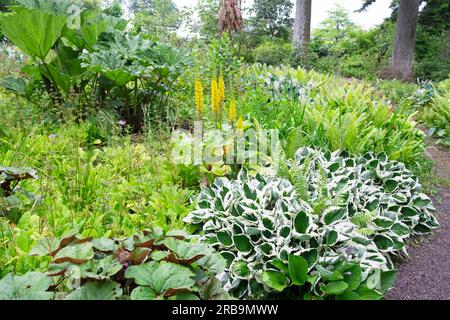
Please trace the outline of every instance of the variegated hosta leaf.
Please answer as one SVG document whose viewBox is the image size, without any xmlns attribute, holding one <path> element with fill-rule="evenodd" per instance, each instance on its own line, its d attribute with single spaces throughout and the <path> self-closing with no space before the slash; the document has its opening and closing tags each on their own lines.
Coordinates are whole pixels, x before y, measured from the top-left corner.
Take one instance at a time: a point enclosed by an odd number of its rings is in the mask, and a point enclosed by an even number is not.
<svg viewBox="0 0 450 320">
<path fill-rule="evenodd" d="M 331 206 L 334 199 L 338 199 L 344 196 L 348 200 L 338 204 L 336 209 L 328 205 L 322 213 L 322 221 L 327 224 L 335 223 L 339 220 L 349 221 L 356 225 L 359 233 L 375 241 L 382 252 L 394 254 L 401 252 L 406 253 L 404 246 L 405 240 L 410 236 L 414 234 L 418 235 L 427 233 L 438 226 L 437 221 L 433 214 L 435 210 L 429 197 L 422 193 L 418 180 L 403 164 L 396 161 L 388 161 L 386 155 L 382 153 L 377 155 L 370 153 L 360 157 L 352 157 L 340 152 L 326 153 L 308 148 L 302 148 L 296 154 L 295 161 L 287 163 L 292 172 L 307 172 L 306 180 L 310 190 L 309 195 L 313 204 L 325 197 Z M 314 190 L 326 190 L 326 196 L 322 195 Z M 309 171 L 302 170 L 306 164 Z M 326 176 L 326 181 L 320 178 Z"/>
<path fill-rule="evenodd" d="M 345 265 L 356 266 L 361 270 L 361 281 L 365 280 L 374 269 L 387 270 L 388 261 L 377 250 L 374 242 L 358 232 L 358 228 L 348 218 L 348 212 L 341 207 L 335 206 L 328 208 L 325 215 L 315 215 L 312 208 L 305 202 L 298 199 L 294 186 L 289 181 L 275 177 L 250 177 L 244 169 L 233 182 L 225 178 L 219 178 L 208 188 L 203 190 L 199 197 L 198 207 L 184 220 L 189 223 L 203 224 L 204 235 L 202 240 L 218 246 L 222 255 L 227 261 L 227 267 L 222 278 L 226 289 L 238 297 L 264 297 L 266 293 L 281 292 L 291 285 L 307 285 L 316 295 L 326 295 L 330 292 L 340 292 L 332 289 L 335 284 L 330 284 L 330 290 L 325 286 L 329 281 L 322 278 L 317 268 L 323 266 L 332 269 L 345 262 Z M 378 255 L 374 255 L 370 248 L 375 250 Z M 225 203 L 224 198 L 229 205 L 216 205 Z"/>
<path fill-rule="evenodd" d="M 333 294 L 336 298 L 361 297 L 359 298 L 381 297 L 386 286 L 370 287 L 366 283 L 371 275 L 389 272 L 393 267 L 390 256 L 394 254 L 406 254 L 405 244 L 410 235 L 427 233 L 438 226 L 431 201 L 422 191 L 418 180 L 402 163 L 387 160 L 386 154 L 367 154 L 360 157 L 352 157 L 344 153 L 325 153 L 308 148 L 299 149 L 293 162 L 288 162 L 289 178 L 292 182 L 277 177 L 251 176 L 244 168 L 238 175 L 237 180 L 218 179 L 200 194 L 197 209 L 189 214 L 185 221 L 192 224 L 203 225 L 203 241 L 217 246 L 227 262 L 227 267 L 222 277 L 226 289 L 238 297 L 260 297 L 267 293 L 281 291 L 293 284 L 303 282 L 294 270 L 289 271 L 289 256 L 302 256 L 308 263 L 308 275 L 306 283 L 310 289 L 310 295 L 328 296 Z M 361 288 L 355 289 L 355 279 L 346 281 L 344 274 L 348 268 L 359 268 Z M 330 278 L 320 272 L 320 268 L 338 275 Z"/>
</svg>

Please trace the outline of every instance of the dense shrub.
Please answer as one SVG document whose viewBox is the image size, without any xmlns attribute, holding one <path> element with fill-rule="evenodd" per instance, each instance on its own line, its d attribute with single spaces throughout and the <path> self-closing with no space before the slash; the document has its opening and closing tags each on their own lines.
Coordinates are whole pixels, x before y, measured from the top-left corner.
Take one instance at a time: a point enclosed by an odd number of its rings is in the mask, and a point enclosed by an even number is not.
<svg viewBox="0 0 450 320">
<path fill-rule="evenodd" d="M 429 129 L 431 134 L 438 138 L 438 142 L 449 147 L 450 147 L 450 108 L 449 104 L 450 98 L 450 81 L 448 80 L 439 84 L 436 90 L 431 93 L 435 94 L 429 98 L 429 102 L 427 105 L 423 106 L 420 114 L 420 118 Z"/>
<path fill-rule="evenodd" d="M 269 42 L 265 42 L 256 48 L 255 48 L 253 52 L 253 58 L 254 62 L 269 65 L 276 65 L 289 64 L 290 56 L 291 56 L 292 48 L 291 44 L 287 43 Z"/>
</svg>

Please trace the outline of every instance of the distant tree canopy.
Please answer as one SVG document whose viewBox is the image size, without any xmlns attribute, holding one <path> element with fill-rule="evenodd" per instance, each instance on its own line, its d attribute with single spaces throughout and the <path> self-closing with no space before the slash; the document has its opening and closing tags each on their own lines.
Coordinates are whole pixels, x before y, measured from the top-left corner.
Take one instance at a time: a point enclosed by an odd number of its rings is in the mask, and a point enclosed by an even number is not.
<svg viewBox="0 0 450 320">
<path fill-rule="evenodd" d="M 172 0 L 131 0 L 129 3 L 129 9 L 134 15 L 134 23 L 137 29 L 145 31 L 159 38 L 166 37 L 177 30 L 181 23 L 181 17 L 178 9 Z"/>
<path fill-rule="evenodd" d="M 276 38 L 288 39 L 290 35 L 293 24 L 293 19 L 290 17 L 293 9 L 293 3 L 289 0 L 254 0 L 252 10 L 253 16 L 251 19 L 251 23 L 257 35 L 265 35 Z"/>
<path fill-rule="evenodd" d="M 419 25 L 432 32 L 440 32 L 443 30 L 448 30 L 450 27 L 450 1 L 446 0 L 428 0 L 426 5 L 419 15 Z"/>
</svg>

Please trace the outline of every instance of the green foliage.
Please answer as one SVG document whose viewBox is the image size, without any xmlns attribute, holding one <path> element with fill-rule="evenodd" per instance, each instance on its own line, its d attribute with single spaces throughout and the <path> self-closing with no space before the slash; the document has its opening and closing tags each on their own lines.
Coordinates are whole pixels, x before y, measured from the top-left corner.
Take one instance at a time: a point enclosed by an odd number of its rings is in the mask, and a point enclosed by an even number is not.
<svg viewBox="0 0 450 320">
<path fill-rule="evenodd" d="M 302 70 L 296 70 L 289 68 L 275 68 L 254 66 L 245 70 L 241 82 L 241 91 L 246 93 L 237 101 L 245 115 L 249 114 L 254 118 L 266 129 L 278 129 L 287 157 L 292 157 L 299 147 L 311 145 L 333 151 L 340 150 L 347 150 L 354 154 L 363 154 L 370 151 L 385 152 L 391 160 L 399 160 L 411 167 L 421 167 L 417 159 L 422 157 L 425 146 L 423 142 L 425 136 L 413 121 L 414 114 L 405 115 L 400 107 L 396 108 L 380 97 L 374 88 L 362 82 L 351 82 Z"/>
<path fill-rule="evenodd" d="M 220 290 L 220 282 L 213 277 L 225 268 L 225 260 L 210 247 L 203 244 L 197 244 L 187 241 L 183 233 L 173 231 L 165 235 L 161 230 L 153 229 L 144 231 L 126 239 L 110 239 L 106 238 L 92 239 L 85 239 L 77 235 L 77 230 L 71 230 L 59 239 L 54 238 L 42 239 L 31 251 L 31 255 L 52 257 L 46 274 L 32 272 L 22 276 L 14 276 L 10 273 L 0 281 L 1 294 L 0 299 L 33 299 L 46 300 L 56 297 L 67 300 L 105 300 L 128 299 L 137 300 L 184 299 L 227 299 L 226 291 Z M 215 291 L 204 289 L 208 287 L 216 287 Z"/>
<path fill-rule="evenodd" d="M 349 217 L 350 221 L 373 239 L 380 236 L 391 239 L 394 246 L 388 249 L 384 248 L 384 252 L 395 253 L 401 250 L 405 253 L 404 244 L 410 235 L 421 235 L 428 232 L 437 227 L 437 222 L 433 215 L 434 209 L 429 198 L 421 192 L 422 187 L 415 176 L 403 164 L 396 161 L 387 161 L 386 155 L 382 153 L 377 155 L 371 153 L 358 157 L 352 157 L 344 153 L 324 153 L 307 148 L 299 150 L 296 154 L 294 163 L 288 162 L 290 168 L 288 178 L 292 177 L 293 173 L 300 172 L 308 188 L 308 198 L 314 209 L 326 196 L 328 203 L 324 206 L 320 205 L 322 211 L 313 210 L 316 214 L 325 215 L 323 220 L 327 221 L 327 210 L 336 211 L 336 207 L 344 209 L 341 214 Z M 331 214 L 330 219 L 336 218 Z M 353 190 L 359 190 L 355 194 Z M 335 201 L 338 197 L 341 201 Z"/>
<path fill-rule="evenodd" d="M 47 291 L 51 284 L 51 280 L 44 274 L 36 272 L 31 272 L 23 276 L 15 276 L 10 273 L 0 280 L 0 300 L 50 300 L 54 295 L 53 293 Z"/>
<path fill-rule="evenodd" d="M 353 77 L 362 79 L 369 78 L 375 78 L 388 59 L 387 55 L 391 42 L 393 31 L 392 25 L 386 23 L 376 29 L 365 31 L 350 20 L 349 13 L 343 8 L 339 6 L 330 11 L 328 18 L 321 23 L 320 27 L 315 30 L 312 36 L 311 49 L 312 65 L 319 71 L 335 74 L 336 73 L 346 77 Z"/>
<path fill-rule="evenodd" d="M 227 262 L 225 289 L 230 291 L 234 296 L 249 298 L 287 297 L 297 299 L 339 299 L 351 296 L 354 299 L 379 299 L 392 285 L 380 279 L 381 275 L 386 276 L 392 267 L 376 242 L 360 233 L 357 226 L 349 221 L 347 213 L 343 209 L 332 207 L 321 215 L 314 214 L 313 210 L 305 201 L 298 199 L 294 186 L 286 180 L 275 177 L 252 176 L 242 169 L 235 181 L 219 177 L 209 188 L 205 188 L 199 196 L 197 208 L 185 220 L 189 223 L 203 226 L 204 235 L 201 239 L 206 243 L 215 245 Z"/>
<path fill-rule="evenodd" d="M 140 230 L 153 226 L 159 226 L 165 230 L 186 228 L 182 220 L 191 209 L 191 197 L 199 185 L 201 175 L 199 171 L 179 168 L 170 162 L 167 137 L 152 135 L 133 142 L 130 136 L 122 136 L 115 119 L 101 113 L 81 123 L 70 122 L 63 124 L 48 120 L 44 122 L 39 110 L 12 97 L 3 102 L 0 108 L 0 164 L 10 167 L 34 167 L 39 174 L 39 180 L 31 179 L 20 183 L 21 190 L 13 194 L 21 200 L 19 209 L 9 215 L 13 221 L 0 217 L 0 275 L 3 276 L 9 272 L 20 274 L 33 270 L 45 270 L 46 262 L 34 257 L 29 257 L 28 253 L 35 242 L 43 237 L 58 237 L 77 226 L 84 236 L 102 237 L 131 235 Z M 41 198 L 27 198 L 32 194 L 43 196 Z"/>
<path fill-rule="evenodd" d="M 12 7 L 12 13 L 5 14 L 1 17 L 0 26 L 3 34 L 26 54 L 30 56 L 34 59 L 38 58 L 44 61 L 49 52 L 60 36 L 66 23 L 67 17 L 61 16 L 53 15 L 44 11 L 33 9 L 29 9 L 21 7 Z"/>
<path fill-rule="evenodd" d="M 186 54 L 167 45 L 154 43 L 140 36 L 123 31 L 126 25 L 126 21 L 99 13 L 95 10 L 81 10 L 78 27 L 72 24 L 77 21 L 67 14 L 68 1 L 61 1 L 57 7 L 50 6 L 47 0 L 37 3 L 27 3 L 25 7 L 14 7 L 13 12 L 2 15 L 0 22 L 3 33 L 26 54 L 31 57 L 33 63 L 24 69 L 29 79 L 10 79 L 5 83 L 7 88 L 31 100 L 32 92 L 40 92 L 43 84 L 54 106 L 77 107 L 81 109 L 84 117 L 92 106 L 103 108 L 111 105 L 121 113 L 129 125 L 133 125 L 133 131 L 142 131 L 145 116 L 144 109 L 157 104 L 164 105 L 171 88 L 186 66 Z M 166 114 L 165 110 L 158 110 L 159 116 Z"/>
<path fill-rule="evenodd" d="M 293 6 L 293 2 L 286 0 L 255 0 L 251 10 L 254 15 L 250 21 L 250 23 L 257 34 L 261 36 L 269 36 L 273 38 L 280 38 L 286 40 L 288 39 L 293 23 L 293 19 L 291 17 Z"/>
<path fill-rule="evenodd" d="M 423 121 L 426 126 L 430 129 L 429 134 L 438 137 L 438 142 L 449 147 L 450 147 L 450 108 L 449 104 L 450 96 L 450 92 L 448 84 L 448 80 L 442 83 L 440 92 L 436 92 L 430 103 L 422 108 L 420 115 L 421 120 Z M 445 83 L 447 83 L 447 87 L 445 87 Z"/>
<path fill-rule="evenodd" d="M 213 40 L 209 46 L 209 50 L 208 55 L 210 59 L 211 65 L 209 72 L 211 76 L 216 77 L 220 74 L 229 79 L 238 71 L 241 66 L 241 62 L 237 55 L 236 50 L 232 43 L 230 38 L 226 33 L 217 38 Z"/>
<path fill-rule="evenodd" d="M 40 199 L 32 193 L 18 186 L 19 182 L 30 179 L 36 179 L 38 178 L 34 170 L 27 168 L 20 168 L 4 167 L 0 166 L 0 217 L 5 217 L 12 223 L 17 223 L 20 219 L 21 215 L 25 210 L 28 207 L 36 203 Z"/>
<path fill-rule="evenodd" d="M 253 52 L 253 60 L 258 63 L 269 65 L 277 65 L 288 64 L 292 50 L 292 45 L 289 43 L 265 42 L 257 47 Z"/>
<path fill-rule="evenodd" d="M 138 30 L 144 31 L 154 36 L 152 37 L 166 39 L 172 35 L 179 27 L 181 23 L 181 16 L 178 9 L 172 0 L 153 0 L 151 3 L 151 10 L 141 10 L 137 11 L 134 18 L 135 26 Z"/>
</svg>

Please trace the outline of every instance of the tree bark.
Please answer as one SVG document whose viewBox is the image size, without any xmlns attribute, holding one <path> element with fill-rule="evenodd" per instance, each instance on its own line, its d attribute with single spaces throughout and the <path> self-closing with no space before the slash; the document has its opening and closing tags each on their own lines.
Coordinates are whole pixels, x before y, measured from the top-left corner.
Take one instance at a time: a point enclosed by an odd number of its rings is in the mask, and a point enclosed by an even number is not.
<svg viewBox="0 0 450 320">
<path fill-rule="evenodd" d="M 308 49 L 310 41 L 311 33 L 311 22 L 312 0 L 296 0 L 296 10 L 294 27 L 293 38 L 293 45 L 295 53 L 300 60 L 303 64 L 307 64 L 308 58 Z"/>
<path fill-rule="evenodd" d="M 412 81 L 414 77 L 413 67 L 414 53 L 419 11 L 419 7 L 422 1 L 423 0 L 399 0 L 399 8 L 393 47 L 393 52 L 390 66 L 383 77 L 405 81 Z"/>
</svg>

